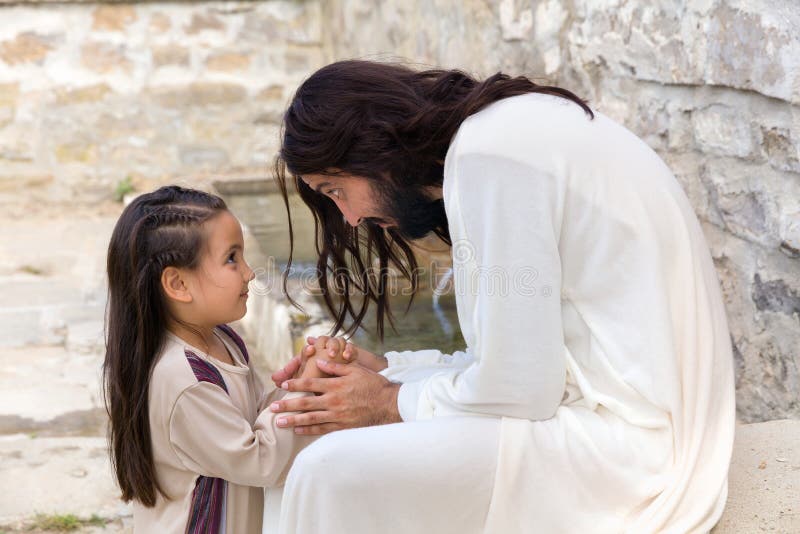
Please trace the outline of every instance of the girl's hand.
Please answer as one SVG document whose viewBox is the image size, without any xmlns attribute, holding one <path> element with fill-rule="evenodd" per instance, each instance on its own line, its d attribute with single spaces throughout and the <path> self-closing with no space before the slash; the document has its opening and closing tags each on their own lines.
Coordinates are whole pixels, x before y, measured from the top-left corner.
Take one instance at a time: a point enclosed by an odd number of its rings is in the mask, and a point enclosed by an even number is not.
<svg viewBox="0 0 800 534">
<path fill-rule="evenodd" d="M 280 388 L 282 384 L 288 380 L 293 378 L 302 365 L 304 360 L 302 354 L 295 356 L 282 368 L 272 374 L 271 377 L 276 387 Z"/>
<path fill-rule="evenodd" d="M 344 364 L 352 363 L 357 357 L 357 350 L 354 350 L 354 346 L 341 337 L 320 336 L 316 338 L 311 337 L 307 338 L 308 345 L 301 351 L 301 365 L 292 378 L 324 378 L 326 375 L 313 362 L 318 359 L 323 358 L 332 362 Z"/>
<path fill-rule="evenodd" d="M 309 352 L 309 355 L 314 355 L 324 357 L 328 360 L 338 363 L 348 364 L 358 359 L 358 348 L 343 337 L 318 336 L 320 337 L 308 337 L 306 349 L 313 346 L 314 350 Z"/>
<path fill-rule="evenodd" d="M 305 367 L 306 361 L 317 353 L 317 341 L 320 340 L 320 348 L 319 353 L 325 354 L 325 347 L 331 339 L 342 339 L 325 336 L 315 337 L 311 336 L 307 338 L 307 344 L 299 355 L 295 356 L 281 369 L 273 373 L 271 377 L 276 387 L 280 387 L 287 381 L 301 374 L 300 370 Z M 372 353 L 345 341 L 345 346 L 340 358 L 346 363 L 357 360 L 361 366 L 375 372 L 379 372 L 388 366 L 386 358 Z M 337 361 L 336 359 L 326 358 L 327 361 Z"/>
<path fill-rule="evenodd" d="M 327 361 L 344 364 L 348 364 L 357 361 L 363 366 L 375 372 L 379 372 L 388 366 L 386 358 L 374 354 L 347 341 L 343 337 L 317 336 L 319 337 L 310 336 L 306 339 L 308 344 L 304 348 L 301 354 L 305 359 L 315 355 L 324 357 Z"/>
</svg>

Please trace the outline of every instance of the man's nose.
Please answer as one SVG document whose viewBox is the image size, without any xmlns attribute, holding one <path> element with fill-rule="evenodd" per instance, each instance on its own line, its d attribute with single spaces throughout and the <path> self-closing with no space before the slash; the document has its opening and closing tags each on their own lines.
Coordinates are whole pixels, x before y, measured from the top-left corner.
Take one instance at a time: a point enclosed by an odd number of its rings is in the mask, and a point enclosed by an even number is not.
<svg viewBox="0 0 800 534">
<path fill-rule="evenodd" d="M 345 219 L 347 223 L 356 228 L 362 221 L 362 217 L 359 216 L 342 203 L 340 203 L 339 208 Z"/>
</svg>

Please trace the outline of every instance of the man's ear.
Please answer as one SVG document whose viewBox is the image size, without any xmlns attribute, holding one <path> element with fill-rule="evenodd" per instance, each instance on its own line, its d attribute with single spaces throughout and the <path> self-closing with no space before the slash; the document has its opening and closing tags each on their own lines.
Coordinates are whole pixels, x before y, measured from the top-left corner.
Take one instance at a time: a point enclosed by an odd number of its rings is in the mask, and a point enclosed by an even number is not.
<svg viewBox="0 0 800 534">
<path fill-rule="evenodd" d="M 176 267 L 168 266 L 162 271 L 161 280 L 162 288 L 168 298 L 181 303 L 191 303 L 193 299 L 191 292 L 189 290 L 184 278 L 184 273 Z"/>
</svg>

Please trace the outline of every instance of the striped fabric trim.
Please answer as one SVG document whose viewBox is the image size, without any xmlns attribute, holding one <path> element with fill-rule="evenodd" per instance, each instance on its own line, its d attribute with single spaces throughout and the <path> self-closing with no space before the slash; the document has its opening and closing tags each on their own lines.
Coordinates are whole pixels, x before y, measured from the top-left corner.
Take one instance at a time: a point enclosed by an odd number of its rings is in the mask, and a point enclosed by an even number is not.
<svg viewBox="0 0 800 534">
<path fill-rule="evenodd" d="M 246 363 L 249 363 L 249 355 L 246 347 L 244 342 L 240 336 L 228 325 L 222 324 L 217 327 L 232 339 L 232 340 L 239 349 Z"/>
<path fill-rule="evenodd" d="M 195 376 L 199 382 L 209 382 L 222 388 L 227 393 L 229 392 L 223 378 L 217 368 L 208 362 L 202 359 L 188 349 L 185 349 L 185 354 Z"/>
<path fill-rule="evenodd" d="M 204 476 L 198 476 L 192 496 L 192 504 L 190 509 L 187 534 L 219 534 L 227 483 L 224 479 Z M 185 355 L 198 382 L 208 382 L 218 386 L 228 393 L 227 387 L 222 376 L 216 367 L 199 357 L 189 350 L 185 348 Z"/>
<path fill-rule="evenodd" d="M 189 521 L 187 529 L 187 534 L 219 534 L 225 493 L 227 483 L 224 479 L 202 476 L 198 476 L 192 498 L 192 506 L 190 510 Z"/>
</svg>

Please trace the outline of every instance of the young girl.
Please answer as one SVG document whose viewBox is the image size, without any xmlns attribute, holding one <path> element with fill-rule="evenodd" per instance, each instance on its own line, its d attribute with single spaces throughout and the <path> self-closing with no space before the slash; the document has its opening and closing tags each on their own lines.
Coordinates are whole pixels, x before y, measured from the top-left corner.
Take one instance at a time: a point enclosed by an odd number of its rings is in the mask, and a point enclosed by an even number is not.
<svg viewBox="0 0 800 534">
<path fill-rule="evenodd" d="M 245 344 L 226 323 L 242 318 L 247 310 L 248 283 L 255 276 L 243 257 L 244 248 L 241 226 L 219 197 L 170 185 L 135 199 L 123 212 L 113 232 L 108 253 L 109 300 L 104 381 L 110 424 L 111 457 L 124 502 L 133 500 L 135 530 L 142 532 L 177 533 L 249 533 L 261 531 L 263 498 L 262 487 L 280 484 L 297 452 L 313 439 L 275 426 L 273 413 L 262 408 L 286 393 L 280 390 L 265 396 L 262 385 L 249 365 Z M 305 365 L 301 376 L 321 376 L 317 365 Z M 285 398 L 304 394 L 288 393 Z"/>
</svg>

